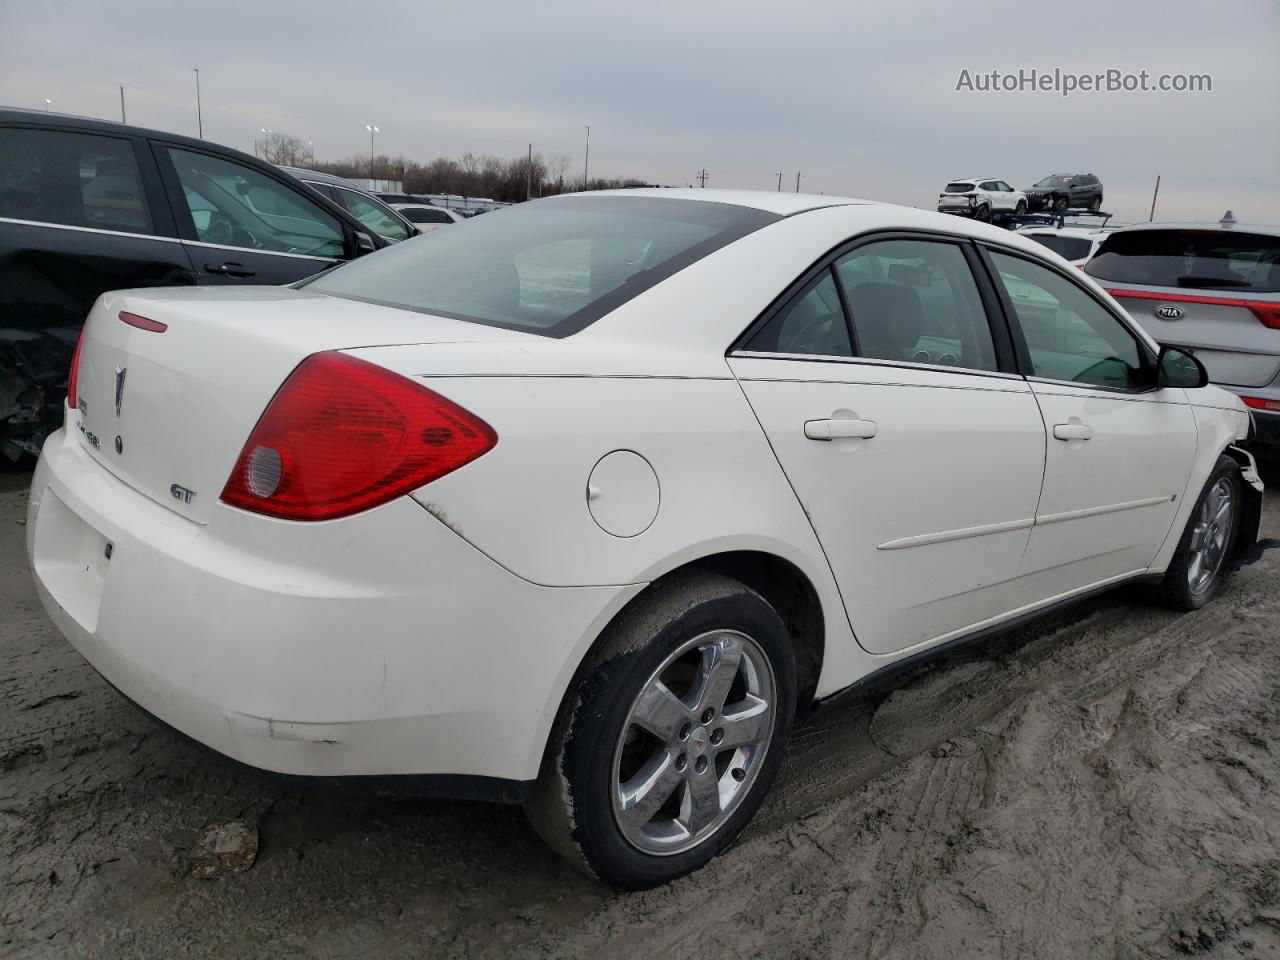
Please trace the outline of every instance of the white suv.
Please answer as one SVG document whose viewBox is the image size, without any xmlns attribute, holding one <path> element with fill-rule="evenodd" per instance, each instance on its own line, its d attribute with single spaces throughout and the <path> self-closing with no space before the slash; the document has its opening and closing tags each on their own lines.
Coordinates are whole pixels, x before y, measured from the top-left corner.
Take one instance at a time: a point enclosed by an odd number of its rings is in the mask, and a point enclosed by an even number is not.
<svg viewBox="0 0 1280 960">
<path fill-rule="evenodd" d="M 1025 213 L 1028 207 L 1026 194 L 1013 188 L 1003 180 L 987 178 L 966 178 L 949 182 L 939 196 L 937 208 L 939 212 L 970 216 L 983 221 L 989 221 L 994 212 Z"/>
</svg>

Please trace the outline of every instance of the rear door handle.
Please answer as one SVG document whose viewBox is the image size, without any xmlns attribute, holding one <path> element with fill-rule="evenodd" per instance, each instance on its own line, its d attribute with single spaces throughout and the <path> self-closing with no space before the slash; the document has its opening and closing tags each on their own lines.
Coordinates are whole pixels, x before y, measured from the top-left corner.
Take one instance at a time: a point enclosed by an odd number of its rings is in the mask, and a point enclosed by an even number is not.
<svg viewBox="0 0 1280 960">
<path fill-rule="evenodd" d="M 808 439 L 826 441 L 849 438 L 868 439 L 876 437 L 878 428 L 874 421 L 858 419 L 823 419 L 806 421 L 804 425 L 804 434 Z"/>
<path fill-rule="evenodd" d="M 1089 440 L 1093 434 L 1091 426 L 1077 421 L 1054 425 L 1053 434 L 1055 438 L 1063 441 L 1080 440 Z"/>
<path fill-rule="evenodd" d="M 239 263 L 231 262 L 220 264 L 205 264 L 204 268 L 207 272 L 235 277 L 250 277 L 255 276 L 255 271 L 247 268 Z"/>
</svg>

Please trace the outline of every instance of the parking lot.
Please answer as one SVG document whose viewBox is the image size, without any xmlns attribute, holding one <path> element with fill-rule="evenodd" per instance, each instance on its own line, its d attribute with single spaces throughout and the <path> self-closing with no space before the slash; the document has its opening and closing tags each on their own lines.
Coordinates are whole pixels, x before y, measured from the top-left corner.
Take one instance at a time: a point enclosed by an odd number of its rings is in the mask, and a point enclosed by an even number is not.
<svg viewBox="0 0 1280 960">
<path fill-rule="evenodd" d="M 867 957 L 1280 957 L 1280 643 L 1280 551 L 1265 549 L 1227 581 L 1217 602 L 1180 616 L 1148 603 L 1137 590 L 1112 594 L 909 675 L 853 704 L 823 714 L 796 732 L 780 784 L 742 841 L 705 870 L 649 893 L 623 894 L 585 880 L 543 846 L 517 808 L 353 793 L 252 772 L 181 741 L 123 702 L 55 631 L 35 598 L 23 546 L 26 472 L 0 474 L 0 839 L 0 957 L 590 956 L 777 957 Z M 192 877 L 191 849 L 205 825 L 238 819 L 257 825 L 260 847 L 251 869 L 222 879 Z M 1280 536 L 1280 495 L 1269 493 L 1265 535 Z"/>
</svg>

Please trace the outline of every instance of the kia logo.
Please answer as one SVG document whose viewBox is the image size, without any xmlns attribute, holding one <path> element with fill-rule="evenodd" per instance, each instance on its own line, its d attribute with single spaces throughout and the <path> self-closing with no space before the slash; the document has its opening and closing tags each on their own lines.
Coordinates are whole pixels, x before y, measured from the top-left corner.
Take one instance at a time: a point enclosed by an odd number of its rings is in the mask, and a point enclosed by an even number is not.
<svg viewBox="0 0 1280 960">
<path fill-rule="evenodd" d="M 1183 309 L 1175 305 L 1169 304 L 1165 304 L 1156 308 L 1154 312 L 1156 317 L 1168 321 L 1175 321 L 1181 319 L 1185 315 Z"/>
</svg>

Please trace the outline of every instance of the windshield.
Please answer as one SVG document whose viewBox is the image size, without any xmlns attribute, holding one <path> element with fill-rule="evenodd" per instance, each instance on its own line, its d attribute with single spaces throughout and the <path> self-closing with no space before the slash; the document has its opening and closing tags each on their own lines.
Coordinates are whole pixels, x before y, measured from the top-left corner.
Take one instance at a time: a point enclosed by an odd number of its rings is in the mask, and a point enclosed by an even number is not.
<svg viewBox="0 0 1280 960">
<path fill-rule="evenodd" d="M 663 279 L 723 246 L 779 218 L 755 209 L 711 202 L 659 198 L 605 196 L 552 198 L 513 206 L 354 261 L 303 283 L 317 292 L 557 337 L 575 333 Z"/>
<path fill-rule="evenodd" d="M 1150 229 L 1110 235 L 1086 267 L 1086 273 L 1101 280 L 1159 286 L 1223 290 L 1246 290 L 1256 292 L 1280 292 L 1280 237 L 1223 230 Z"/>
<path fill-rule="evenodd" d="M 1044 177 L 1033 186 L 1043 188 L 1069 184 L 1071 176 L 1055 175 Z"/>
<path fill-rule="evenodd" d="M 952 193 L 957 193 L 966 192 L 974 190 L 974 184 L 971 182 L 953 182 L 946 185 L 943 192 Z"/>
<path fill-rule="evenodd" d="M 1078 260 L 1088 256 L 1093 242 L 1086 238 L 1032 233 L 1027 236 L 1068 260 Z"/>
</svg>

